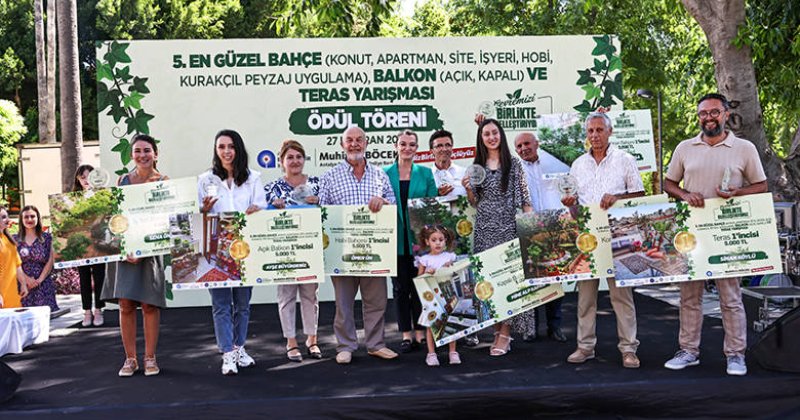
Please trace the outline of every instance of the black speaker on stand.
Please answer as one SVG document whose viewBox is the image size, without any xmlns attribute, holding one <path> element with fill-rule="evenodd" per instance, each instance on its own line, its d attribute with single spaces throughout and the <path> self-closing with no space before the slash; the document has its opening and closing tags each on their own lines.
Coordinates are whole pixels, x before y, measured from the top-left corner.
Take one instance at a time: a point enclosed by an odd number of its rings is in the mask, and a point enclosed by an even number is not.
<svg viewBox="0 0 800 420">
<path fill-rule="evenodd" d="M 749 350 L 749 356 L 754 358 L 763 369 L 797 373 L 800 373 L 800 307 L 796 307 L 785 314 L 764 330 L 760 338 Z"/>
<path fill-rule="evenodd" d="M 1 360 L 0 361 L 0 403 L 3 403 L 11 399 L 21 382 L 21 375 L 19 374 Z"/>
</svg>

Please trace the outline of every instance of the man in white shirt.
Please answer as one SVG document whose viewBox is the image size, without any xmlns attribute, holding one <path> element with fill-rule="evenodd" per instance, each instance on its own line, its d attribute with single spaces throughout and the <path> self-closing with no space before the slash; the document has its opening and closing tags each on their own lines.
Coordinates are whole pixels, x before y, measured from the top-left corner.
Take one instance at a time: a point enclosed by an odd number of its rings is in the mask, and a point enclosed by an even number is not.
<svg viewBox="0 0 800 420">
<path fill-rule="evenodd" d="M 466 189 L 462 186 L 461 181 L 465 174 L 465 168 L 452 163 L 452 154 L 453 146 L 452 133 L 446 130 L 437 130 L 431 136 L 429 142 L 430 149 L 434 154 L 435 161 L 433 170 L 435 182 L 438 190 L 438 195 L 450 199 L 454 199 L 459 196 L 466 196 Z"/>
<path fill-rule="evenodd" d="M 538 153 L 539 143 L 534 133 L 524 132 L 515 137 L 515 150 L 522 161 L 522 165 L 526 175 L 528 188 L 535 213 L 545 210 L 556 209 L 563 207 L 560 201 L 560 196 L 554 180 L 544 180 L 544 172 Z M 562 307 L 562 299 L 556 299 L 545 304 L 545 312 L 547 319 L 548 337 L 560 342 L 566 342 L 567 338 L 561 330 Z M 540 317 L 536 316 L 535 321 L 534 334 L 523 334 L 523 340 L 528 342 L 535 340 Z"/>
<path fill-rule="evenodd" d="M 579 203 L 583 205 L 598 203 L 605 210 L 621 198 L 630 198 L 644 195 L 644 188 L 633 156 L 608 143 L 612 132 L 612 124 L 610 119 L 604 112 L 593 112 L 588 115 L 585 122 L 586 133 L 591 146 L 589 151 L 574 161 L 569 173 L 577 182 L 577 197 L 573 195 L 562 197 L 562 203 L 568 207 Z M 617 329 L 619 341 L 618 348 L 622 354 L 623 366 L 627 368 L 637 368 L 641 365 L 636 353 L 638 346 L 635 307 L 631 288 L 618 288 L 612 278 L 607 279 L 611 301 L 617 320 Z M 571 363 L 582 363 L 595 357 L 597 297 L 599 279 L 578 281 L 578 304 L 577 349 L 566 360 Z"/>
</svg>

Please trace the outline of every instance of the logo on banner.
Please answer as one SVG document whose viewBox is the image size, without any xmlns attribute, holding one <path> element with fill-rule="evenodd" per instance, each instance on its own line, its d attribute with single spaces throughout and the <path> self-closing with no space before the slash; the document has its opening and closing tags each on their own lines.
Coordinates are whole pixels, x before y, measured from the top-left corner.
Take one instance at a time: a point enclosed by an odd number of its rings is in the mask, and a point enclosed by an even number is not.
<svg viewBox="0 0 800 420">
<path fill-rule="evenodd" d="M 268 150 L 262 150 L 258 155 L 258 164 L 263 168 L 276 168 L 276 160 L 277 160 L 275 155 L 272 151 Z"/>
</svg>

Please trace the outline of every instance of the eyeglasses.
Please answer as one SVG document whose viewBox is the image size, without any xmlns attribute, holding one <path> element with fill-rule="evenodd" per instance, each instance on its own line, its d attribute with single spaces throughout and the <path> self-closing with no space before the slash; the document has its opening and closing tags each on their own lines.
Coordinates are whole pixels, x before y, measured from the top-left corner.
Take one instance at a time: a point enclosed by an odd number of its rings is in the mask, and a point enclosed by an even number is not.
<svg viewBox="0 0 800 420">
<path fill-rule="evenodd" d="M 702 119 L 709 117 L 716 118 L 720 116 L 722 112 L 723 111 L 718 109 L 714 109 L 710 111 L 701 111 L 697 113 L 698 117 Z"/>
</svg>

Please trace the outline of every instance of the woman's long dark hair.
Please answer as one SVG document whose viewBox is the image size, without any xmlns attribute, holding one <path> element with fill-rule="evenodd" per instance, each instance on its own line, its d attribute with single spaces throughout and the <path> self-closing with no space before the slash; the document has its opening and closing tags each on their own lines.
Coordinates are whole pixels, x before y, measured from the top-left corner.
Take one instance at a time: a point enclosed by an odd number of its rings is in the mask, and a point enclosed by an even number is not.
<svg viewBox="0 0 800 420">
<path fill-rule="evenodd" d="M 500 142 L 499 146 L 501 177 L 501 187 L 503 192 L 507 191 L 511 168 L 513 162 L 509 147 L 507 143 L 506 135 L 502 127 L 498 121 L 494 119 L 484 119 L 477 129 L 476 152 L 476 156 L 473 163 L 478 165 L 485 166 L 488 155 L 488 151 L 483 142 L 482 135 L 482 131 L 484 127 L 490 124 L 494 124 L 498 129 L 500 136 Z"/>
<path fill-rule="evenodd" d="M 212 173 L 223 180 L 228 179 L 228 172 L 222 165 L 221 161 L 216 153 L 217 141 L 221 136 L 226 136 L 232 139 L 235 153 L 233 164 L 233 178 L 236 185 L 241 186 L 249 178 L 248 159 L 248 155 L 241 135 L 236 131 L 227 129 L 223 129 L 216 134 L 213 147 Z"/>
<path fill-rule="evenodd" d="M 23 216 L 26 211 L 32 211 L 36 213 L 37 219 L 37 223 L 35 229 L 36 239 L 41 239 L 43 230 L 41 218 L 38 208 L 32 205 L 27 205 L 20 211 L 19 216 L 19 236 L 20 240 L 24 242 L 26 239 L 27 234 L 27 230 L 23 222 Z"/>
<path fill-rule="evenodd" d="M 92 165 L 86 164 L 79 166 L 76 171 L 74 176 L 74 180 L 73 191 L 83 191 L 83 187 L 80 182 L 78 178 L 83 172 L 87 170 L 91 172 L 94 169 Z"/>
<path fill-rule="evenodd" d="M 9 233 L 7 228 L 2 230 L 2 234 L 9 240 L 9 242 L 16 246 L 16 242 L 13 238 Z M 0 212 L 6 212 L 6 213 L 8 217 L 8 212 L 7 208 L 1 205 L 0 206 Z"/>
</svg>

